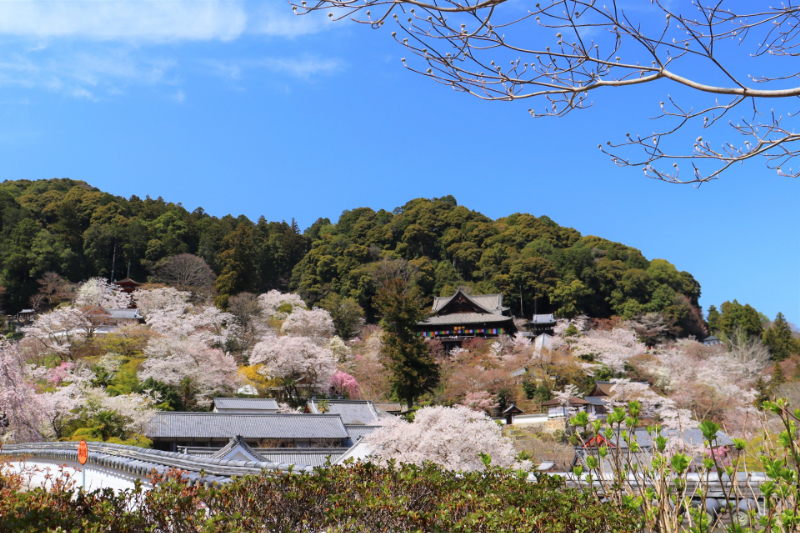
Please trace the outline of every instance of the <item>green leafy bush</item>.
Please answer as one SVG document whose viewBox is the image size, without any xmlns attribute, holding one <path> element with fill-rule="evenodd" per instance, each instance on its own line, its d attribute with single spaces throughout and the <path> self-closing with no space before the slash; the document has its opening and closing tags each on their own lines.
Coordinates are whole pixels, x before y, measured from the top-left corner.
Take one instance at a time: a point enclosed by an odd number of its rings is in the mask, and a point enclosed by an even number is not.
<svg viewBox="0 0 800 533">
<path fill-rule="evenodd" d="M 458 474 L 430 465 L 419 467 L 409 465 L 382 467 L 358 464 L 317 469 L 313 474 L 283 474 L 269 473 L 241 478 L 220 486 L 185 486 L 177 472 L 155 479 L 157 485 L 151 492 L 140 489 L 115 494 L 110 490 L 83 493 L 63 484 L 48 493 L 38 488 L 27 492 L 19 490 L 21 480 L 8 475 L 0 476 L 0 531 L 38 532 L 42 531 L 127 532 L 164 531 L 221 533 L 226 532 L 369 531 L 473 532 L 516 531 L 554 533 L 578 531 L 585 532 L 634 531 L 639 528 L 635 509 L 600 502 L 591 492 L 564 488 L 563 478 L 543 476 L 536 483 L 528 482 L 526 474 L 493 468 L 485 472 Z"/>
</svg>

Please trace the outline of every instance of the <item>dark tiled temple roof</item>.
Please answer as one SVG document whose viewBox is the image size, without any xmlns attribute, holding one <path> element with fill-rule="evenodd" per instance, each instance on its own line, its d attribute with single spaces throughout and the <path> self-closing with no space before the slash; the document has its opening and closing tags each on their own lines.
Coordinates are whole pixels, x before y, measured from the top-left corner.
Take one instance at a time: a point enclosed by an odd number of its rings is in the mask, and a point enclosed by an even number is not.
<svg viewBox="0 0 800 533">
<path fill-rule="evenodd" d="M 381 428 L 383 426 L 373 425 L 345 425 L 348 432 L 353 443 L 357 442 L 360 438 L 369 434 Z"/>
<path fill-rule="evenodd" d="M 228 439 L 238 435 L 250 440 L 271 439 L 338 439 L 347 438 L 348 434 L 341 417 L 335 414 L 240 414 L 218 413 L 170 412 L 159 412 L 150 422 L 145 434 L 148 438 L 193 439 L 191 438 Z"/>
<path fill-rule="evenodd" d="M 309 411 L 312 413 L 320 413 L 320 401 L 327 401 L 328 404 L 326 413 L 340 415 L 344 424 L 368 424 L 377 422 L 380 418 L 371 401 L 361 400 L 317 400 L 313 399 L 308 402 Z"/>
<path fill-rule="evenodd" d="M 279 448 L 265 449 L 263 448 L 258 450 L 259 455 L 272 462 L 306 466 L 311 467 L 322 466 L 326 464 L 329 457 L 332 464 L 341 456 L 349 450 L 349 448 Z"/>
<path fill-rule="evenodd" d="M 213 404 L 219 411 L 240 410 L 254 410 L 277 411 L 279 408 L 278 402 L 273 398 L 213 398 Z"/>
<path fill-rule="evenodd" d="M 557 322 L 553 314 L 537 314 L 532 316 L 531 323 L 536 324 L 554 324 Z"/>
<path fill-rule="evenodd" d="M 459 289 L 455 294 L 449 297 L 435 297 L 431 312 L 433 315 L 445 306 L 461 292 L 466 298 L 485 310 L 489 313 L 501 314 L 509 308 L 502 306 L 503 297 L 502 293 L 482 295 L 468 295 Z"/>
<path fill-rule="evenodd" d="M 245 440 L 240 436 L 236 436 L 229 441 L 229 443 L 209 456 L 214 459 L 224 459 L 230 453 L 238 448 L 243 454 L 251 456 L 254 460 L 261 461 L 269 461 L 262 456 L 247 444 Z"/>
</svg>

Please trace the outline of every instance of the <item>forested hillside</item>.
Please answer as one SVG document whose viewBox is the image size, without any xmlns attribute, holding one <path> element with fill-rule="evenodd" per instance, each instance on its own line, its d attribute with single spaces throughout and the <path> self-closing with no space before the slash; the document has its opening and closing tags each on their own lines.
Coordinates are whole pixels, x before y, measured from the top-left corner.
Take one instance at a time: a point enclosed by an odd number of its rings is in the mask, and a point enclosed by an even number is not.
<svg viewBox="0 0 800 533">
<path fill-rule="evenodd" d="M 321 218 L 303 233 L 294 222 L 268 222 L 263 216 L 255 223 L 243 216 L 212 217 L 199 208 L 190 213 L 180 205 L 157 199 L 121 198 L 68 178 L 37 181 L 7 181 L 0 184 L 0 283 L 5 289 L 2 302 L 7 313 L 29 306 L 29 298 L 39 290 L 37 279 L 51 270 L 74 282 L 94 276 L 125 278 L 130 261 L 130 276 L 141 281 L 147 279 L 161 260 L 179 253 L 193 253 L 204 259 L 216 275 L 217 302 L 224 306 L 228 296 L 244 291 L 260 293 L 273 289 L 295 289 L 310 305 L 327 298 L 352 297 L 365 309 L 368 318 L 374 318 L 375 279 L 401 264 L 425 298 L 450 293 L 458 286 L 468 286 L 477 293 L 501 291 L 517 316 L 553 311 L 565 317 L 583 313 L 594 317 L 631 316 L 656 310 L 670 318 L 683 334 L 702 334 L 703 326 L 698 304 L 700 285 L 688 272 L 681 272 L 663 259 L 647 260 L 637 249 L 562 227 L 546 217 L 518 214 L 494 220 L 458 204 L 452 196 L 435 199 L 415 199 L 391 212 L 360 208 L 344 212 L 336 223 Z"/>
</svg>

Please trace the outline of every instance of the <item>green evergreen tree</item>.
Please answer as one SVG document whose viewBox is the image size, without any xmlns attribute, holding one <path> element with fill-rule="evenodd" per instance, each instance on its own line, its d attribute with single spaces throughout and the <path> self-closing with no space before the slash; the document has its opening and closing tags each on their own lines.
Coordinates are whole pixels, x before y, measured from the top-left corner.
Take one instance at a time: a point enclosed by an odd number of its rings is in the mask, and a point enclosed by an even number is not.
<svg viewBox="0 0 800 533">
<path fill-rule="evenodd" d="M 754 386 L 756 392 L 756 396 L 754 400 L 754 404 L 760 411 L 762 408 L 762 404 L 770 399 L 769 387 L 761 375 L 759 375 Z"/>
<path fill-rule="evenodd" d="M 774 360 L 779 361 L 785 360 L 792 355 L 796 348 L 789 325 L 783 314 L 779 312 L 771 327 L 764 331 L 763 336 L 763 343 L 768 346 Z"/>
<path fill-rule="evenodd" d="M 412 408 L 414 400 L 421 395 L 434 389 L 439 381 L 439 369 L 423 339 L 416 331 L 416 324 L 426 317 L 421 303 L 415 291 L 409 289 L 407 281 L 395 278 L 385 283 L 375 298 L 375 304 L 382 316 L 381 321 L 385 334 L 382 352 L 385 357 L 390 371 L 393 390 L 398 397 L 406 401 L 409 408 Z"/>
<path fill-rule="evenodd" d="M 721 315 L 718 322 L 719 330 L 726 336 L 731 336 L 738 327 L 748 336 L 756 336 L 760 337 L 762 334 L 762 326 L 760 317 L 758 311 L 748 304 L 744 305 L 739 304 L 737 300 L 733 300 L 733 302 L 726 301 L 721 306 Z"/>
<path fill-rule="evenodd" d="M 781 365 L 779 361 L 775 363 L 770 383 L 770 388 L 774 392 L 777 387 L 786 382 L 785 374 Z"/>
<path fill-rule="evenodd" d="M 708 312 L 707 320 L 708 330 L 710 335 L 715 335 L 719 331 L 719 327 L 720 313 L 715 305 L 710 305 Z"/>
</svg>

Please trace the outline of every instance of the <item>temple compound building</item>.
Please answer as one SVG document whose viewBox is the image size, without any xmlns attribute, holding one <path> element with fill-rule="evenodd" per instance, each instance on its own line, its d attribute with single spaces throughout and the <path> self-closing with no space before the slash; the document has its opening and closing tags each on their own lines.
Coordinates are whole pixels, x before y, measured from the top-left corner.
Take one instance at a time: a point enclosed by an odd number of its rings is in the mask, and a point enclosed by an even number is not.
<svg viewBox="0 0 800 533">
<path fill-rule="evenodd" d="M 417 324 L 418 332 L 422 336 L 442 341 L 447 351 L 460 345 L 466 340 L 477 337 L 493 338 L 503 334 L 513 335 L 516 330 L 508 307 L 503 307 L 503 294 L 468 295 L 459 288 L 454 295 L 449 297 L 435 297 L 429 318 Z"/>
</svg>

